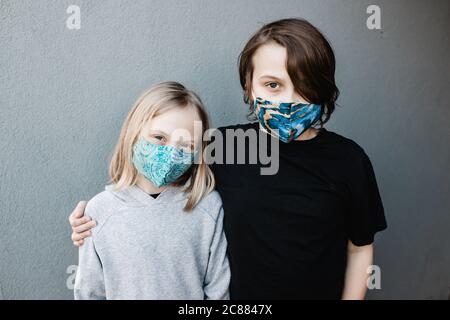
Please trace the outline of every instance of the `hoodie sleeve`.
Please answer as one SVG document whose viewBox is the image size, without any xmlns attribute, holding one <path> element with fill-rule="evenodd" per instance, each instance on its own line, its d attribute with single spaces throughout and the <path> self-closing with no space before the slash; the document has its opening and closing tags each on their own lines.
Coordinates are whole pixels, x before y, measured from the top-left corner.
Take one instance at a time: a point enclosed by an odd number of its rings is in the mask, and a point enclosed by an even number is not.
<svg viewBox="0 0 450 320">
<path fill-rule="evenodd" d="M 95 246 L 95 232 L 92 236 L 85 238 L 84 243 L 79 249 L 79 262 L 75 280 L 74 291 L 74 296 L 75 300 L 102 300 L 106 299 L 105 288 L 102 264 Z M 92 206 L 86 206 L 85 214 L 92 217 Z"/>
<path fill-rule="evenodd" d="M 226 253 L 227 247 L 227 243 L 223 228 L 223 207 L 220 205 L 220 210 L 216 221 L 214 235 L 210 247 L 210 252 L 207 270 L 204 285 L 204 289 L 205 299 L 210 300 L 229 300 L 230 271 L 228 259 Z"/>
</svg>

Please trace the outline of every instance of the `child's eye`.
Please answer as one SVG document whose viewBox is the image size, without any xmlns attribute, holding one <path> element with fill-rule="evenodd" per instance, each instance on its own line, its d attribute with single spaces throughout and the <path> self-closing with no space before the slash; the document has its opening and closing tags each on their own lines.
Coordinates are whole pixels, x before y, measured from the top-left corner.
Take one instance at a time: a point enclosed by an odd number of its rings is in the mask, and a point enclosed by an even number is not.
<svg viewBox="0 0 450 320">
<path fill-rule="evenodd" d="M 161 144 L 165 143 L 165 137 L 161 135 L 155 135 L 151 136 L 151 139 L 156 143 Z"/>
<path fill-rule="evenodd" d="M 276 82 L 271 82 L 265 85 L 270 87 L 270 89 L 277 89 L 279 86 L 280 85 Z"/>
</svg>

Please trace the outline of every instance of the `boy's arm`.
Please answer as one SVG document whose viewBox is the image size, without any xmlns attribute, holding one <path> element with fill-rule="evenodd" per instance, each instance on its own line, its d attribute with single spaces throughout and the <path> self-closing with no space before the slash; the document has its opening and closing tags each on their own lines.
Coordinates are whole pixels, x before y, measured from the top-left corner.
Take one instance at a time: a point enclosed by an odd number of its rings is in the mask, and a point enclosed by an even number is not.
<svg viewBox="0 0 450 320">
<path fill-rule="evenodd" d="M 73 231 L 71 236 L 74 246 L 82 246 L 84 242 L 84 238 L 91 236 L 91 229 L 96 226 L 96 222 L 86 215 L 84 213 L 87 202 L 85 201 L 80 201 L 74 210 L 69 217 L 69 221 Z"/>
<path fill-rule="evenodd" d="M 204 286 L 205 299 L 212 300 L 225 300 L 229 299 L 229 294 L 230 272 L 228 259 L 226 254 L 227 248 L 227 243 L 223 229 L 223 209 L 221 205 L 219 214 L 216 222 L 214 236 L 210 248 L 210 252 Z"/>
<path fill-rule="evenodd" d="M 369 276 L 367 272 L 368 267 L 372 265 L 373 261 L 373 244 L 361 246 L 355 246 L 349 239 L 348 243 L 347 256 L 347 264 L 345 278 L 345 283 L 342 298 L 344 300 L 360 300 L 364 299 L 367 288 L 367 280 Z"/>
</svg>

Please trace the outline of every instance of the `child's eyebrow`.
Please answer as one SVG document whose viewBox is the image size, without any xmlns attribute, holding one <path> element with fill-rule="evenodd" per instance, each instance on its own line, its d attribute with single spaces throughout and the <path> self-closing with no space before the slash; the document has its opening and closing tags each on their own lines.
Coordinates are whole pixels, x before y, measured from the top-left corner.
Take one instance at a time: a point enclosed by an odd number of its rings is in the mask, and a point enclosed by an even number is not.
<svg viewBox="0 0 450 320">
<path fill-rule="evenodd" d="M 259 78 L 261 79 L 265 78 L 272 79 L 282 82 L 284 80 L 282 79 L 272 75 L 263 75 Z"/>
<path fill-rule="evenodd" d="M 150 133 L 153 134 L 161 134 L 163 135 L 168 136 L 168 134 L 160 130 L 150 130 Z"/>
</svg>

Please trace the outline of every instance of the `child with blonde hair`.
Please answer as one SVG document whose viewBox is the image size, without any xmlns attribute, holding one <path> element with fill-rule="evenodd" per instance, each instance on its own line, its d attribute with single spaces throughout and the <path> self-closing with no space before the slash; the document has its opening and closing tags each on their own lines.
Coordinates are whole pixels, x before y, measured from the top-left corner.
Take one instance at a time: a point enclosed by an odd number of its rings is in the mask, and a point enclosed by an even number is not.
<svg viewBox="0 0 450 320">
<path fill-rule="evenodd" d="M 208 117 L 199 97 L 193 92 L 176 82 L 164 82 L 152 87 L 140 96 L 126 118 L 109 169 L 112 183 L 88 202 L 84 213 L 98 223 L 79 250 L 79 261 L 74 290 L 75 299 L 229 299 L 230 272 L 226 251 L 227 242 L 223 230 L 223 210 L 220 195 L 214 190 L 215 182 L 212 173 L 202 156 L 206 144 L 202 138 L 205 131 L 209 128 Z M 196 130 L 196 124 L 201 124 L 201 130 Z"/>
</svg>

